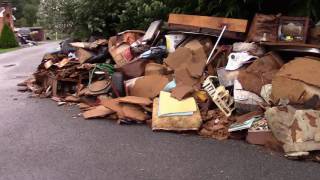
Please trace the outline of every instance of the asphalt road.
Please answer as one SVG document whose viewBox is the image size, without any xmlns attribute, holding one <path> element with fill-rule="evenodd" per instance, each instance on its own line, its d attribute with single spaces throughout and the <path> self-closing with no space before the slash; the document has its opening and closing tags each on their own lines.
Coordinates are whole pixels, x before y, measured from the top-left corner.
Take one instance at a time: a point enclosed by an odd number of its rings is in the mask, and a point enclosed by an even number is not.
<svg viewBox="0 0 320 180">
<path fill-rule="evenodd" d="M 86 121 L 80 117 L 74 118 L 79 112 L 77 108 L 68 106 L 58 107 L 52 100 L 44 99 L 30 98 L 28 93 L 20 93 L 16 91 L 16 84 L 22 81 L 35 70 L 45 52 L 52 50 L 56 47 L 58 43 L 50 43 L 43 45 L 0 55 L 0 179 L 9 180 L 23 180 L 27 179 L 38 180 L 91 180 L 100 179 L 123 180 L 139 179 L 154 180 L 158 179 L 167 180 L 187 179 L 194 180 L 218 179 L 255 180 L 263 179 L 270 180 L 320 180 L 319 164 L 310 162 L 300 162 L 288 160 L 277 154 L 260 147 L 250 145 L 240 141 L 217 141 L 196 136 L 171 133 L 154 133 L 146 126 L 119 126 L 113 121 L 104 120 Z"/>
</svg>

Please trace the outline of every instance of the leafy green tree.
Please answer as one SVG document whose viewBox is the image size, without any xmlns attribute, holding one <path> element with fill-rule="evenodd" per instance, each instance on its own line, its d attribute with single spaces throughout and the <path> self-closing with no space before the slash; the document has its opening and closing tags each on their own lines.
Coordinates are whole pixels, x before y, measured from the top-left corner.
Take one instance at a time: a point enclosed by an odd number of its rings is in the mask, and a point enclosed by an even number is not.
<svg viewBox="0 0 320 180">
<path fill-rule="evenodd" d="M 48 30 L 49 34 L 54 34 L 57 32 L 61 34 L 71 34 L 73 29 L 75 28 L 74 24 L 78 22 L 76 18 L 76 12 L 78 4 L 78 0 L 41 0 L 40 3 L 38 14 L 38 23 L 42 26 L 46 28 Z M 79 31 L 78 29 L 77 32 Z M 83 31 L 85 30 L 80 30 Z"/>
<path fill-rule="evenodd" d="M 90 35 L 107 36 L 113 35 L 117 32 L 129 29 L 146 29 L 152 21 L 160 19 L 167 20 L 168 14 L 172 12 L 189 14 L 226 17 L 251 19 L 255 13 L 277 14 L 282 12 L 284 15 L 301 16 L 310 16 L 315 21 L 320 20 L 320 0 L 228 0 L 190 0 L 186 1 L 180 0 L 96 0 L 92 1 L 84 0 L 41 0 L 39 17 L 41 24 L 45 25 L 48 29 L 68 34 L 71 34 L 77 37 L 89 37 Z"/>
<path fill-rule="evenodd" d="M 0 48 L 11 48 L 18 47 L 19 45 L 17 41 L 14 33 L 10 27 L 6 24 L 5 24 L 2 30 L 0 38 Z"/>
<path fill-rule="evenodd" d="M 15 9 L 13 12 L 17 20 L 14 24 L 18 27 L 27 26 L 34 26 L 37 22 L 37 14 L 39 6 L 40 0 L 13 0 L 9 1 Z M 4 2 L 2 1 L 0 1 L 0 2 Z"/>
<path fill-rule="evenodd" d="M 127 0 L 98 0 L 92 1 L 82 0 L 78 0 L 75 12 L 74 20 L 75 20 L 73 29 L 75 30 L 73 34 L 82 37 L 84 34 L 87 38 L 91 35 L 104 36 L 108 36 L 112 35 L 117 32 L 116 28 L 119 23 L 119 19 L 118 15 L 121 14 L 124 9 L 124 2 Z"/>
<path fill-rule="evenodd" d="M 23 16 L 22 18 L 26 19 L 26 24 L 21 24 L 25 26 L 29 26 L 32 27 L 35 23 L 36 25 L 37 19 L 38 5 L 36 4 L 26 4 L 23 9 Z"/>
<path fill-rule="evenodd" d="M 118 31 L 122 31 L 128 29 L 141 29 L 143 30 L 147 28 L 151 22 L 157 19 L 162 19 L 166 18 L 171 11 L 170 7 L 168 7 L 165 3 L 160 0 L 149 1 L 147 0 L 142 0 L 138 1 L 134 0 L 128 0 L 128 1 L 124 3 L 124 8 L 118 16 L 119 20 L 119 22 L 117 25 L 117 29 Z"/>
<path fill-rule="evenodd" d="M 290 12 L 287 14 L 293 15 L 304 16 L 308 16 L 312 18 L 317 21 L 319 21 L 320 19 L 320 1 L 318 0 L 292 0 L 291 4 L 290 2 L 290 7 L 295 7 L 297 8 L 292 8 Z"/>
</svg>

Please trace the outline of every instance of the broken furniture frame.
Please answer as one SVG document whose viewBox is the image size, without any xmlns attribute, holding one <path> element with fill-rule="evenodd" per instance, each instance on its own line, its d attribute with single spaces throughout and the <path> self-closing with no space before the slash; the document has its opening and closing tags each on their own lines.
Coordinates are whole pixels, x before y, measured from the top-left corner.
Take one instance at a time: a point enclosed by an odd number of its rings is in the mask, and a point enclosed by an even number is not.
<svg viewBox="0 0 320 180">
<path fill-rule="evenodd" d="M 229 91 L 225 89 L 225 87 L 224 86 L 220 86 L 216 87 L 215 83 L 216 84 L 219 82 L 218 77 L 214 76 L 210 76 L 204 81 L 203 86 L 204 90 L 209 94 L 213 101 L 218 107 L 225 115 L 226 117 L 230 117 L 235 109 L 233 106 L 234 102 L 233 98 L 230 95 Z"/>
</svg>

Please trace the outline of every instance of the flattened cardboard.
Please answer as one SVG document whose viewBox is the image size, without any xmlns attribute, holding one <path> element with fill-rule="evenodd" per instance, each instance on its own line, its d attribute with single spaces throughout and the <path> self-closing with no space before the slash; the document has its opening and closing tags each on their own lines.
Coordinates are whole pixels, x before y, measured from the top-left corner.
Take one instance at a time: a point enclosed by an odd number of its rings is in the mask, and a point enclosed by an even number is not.
<svg viewBox="0 0 320 180">
<path fill-rule="evenodd" d="M 284 65 L 281 69 L 277 75 L 278 76 L 286 77 L 291 79 L 293 80 L 297 80 L 302 81 L 310 85 L 320 87 L 320 62 L 316 60 L 305 58 L 296 58 L 296 59 Z"/>
<path fill-rule="evenodd" d="M 145 113 L 144 112 L 144 111 L 140 106 L 131 104 L 125 104 L 122 106 L 122 110 L 124 114 L 125 118 L 128 118 L 132 120 L 141 121 L 145 121 L 151 118 Z"/>
<path fill-rule="evenodd" d="M 275 54 L 273 53 L 268 53 L 268 54 L 261 58 L 253 62 L 246 70 L 240 71 L 238 78 L 245 91 L 246 90 L 252 92 L 256 94 L 260 94 L 261 92 L 262 87 L 267 84 L 271 84 L 272 80 L 283 64 L 282 60 Z"/>
<path fill-rule="evenodd" d="M 188 48 L 193 51 L 196 50 L 197 50 L 203 47 L 199 40 L 195 39 L 192 40 L 186 43 L 183 47 Z"/>
<path fill-rule="evenodd" d="M 113 111 L 112 110 L 101 105 L 96 107 L 95 107 L 92 109 L 83 113 L 83 117 L 86 119 L 98 118 L 105 117 L 108 115 L 112 114 L 115 112 Z"/>
<path fill-rule="evenodd" d="M 79 97 L 71 96 L 67 96 L 65 99 L 65 101 L 70 102 L 80 102 L 80 98 Z"/>
<path fill-rule="evenodd" d="M 79 103 L 78 106 L 81 110 L 89 109 L 91 106 L 87 104 L 83 103 Z"/>
<path fill-rule="evenodd" d="M 138 121 L 144 121 L 148 119 L 149 118 L 147 114 L 145 114 L 143 109 L 138 105 L 130 104 L 120 103 L 120 98 L 116 98 L 118 99 L 102 100 L 101 99 L 101 104 L 105 107 L 106 107 L 116 112 L 118 116 L 120 119 L 125 118 L 126 118 Z"/>
<path fill-rule="evenodd" d="M 130 94 L 131 96 L 144 97 L 152 99 L 159 95 L 161 90 L 171 81 L 167 76 L 157 75 L 152 75 L 150 76 L 145 76 L 141 78 L 137 79 L 134 85 L 130 90 Z"/>
<path fill-rule="evenodd" d="M 186 66 L 191 76 L 195 78 L 200 78 L 203 74 L 204 69 L 206 65 L 206 63 L 207 57 L 205 52 L 203 48 L 198 48 L 200 49 L 195 50 L 192 52 L 193 56 L 190 62 Z"/>
<path fill-rule="evenodd" d="M 111 46 L 113 45 L 109 44 L 109 52 L 113 58 L 116 63 L 118 67 L 120 67 L 130 62 L 129 59 L 128 60 L 125 56 L 125 52 L 131 47 L 127 44 L 123 44 L 125 43 L 122 44 L 118 46 Z"/>
<path fill-rule="evenodd" d="M 171 96 L 179 100 L 182 100 L 191 95 L 193 95 L 191 94 L 195 91 L 194 90 L 191 86 L 179 85 L 177 87 L 173 89 Z"/>
<path fill-rule="evenodd" d="M 125 96 L 127 97 L 120 98 L 119 101 L 120 102 L 122 103 L 133 104 L 144 106 L 148 106 L 152 104 L 152 101 L 148 98 L 141 97 L 131 96 Z"/>
<path fill-rule="evenodd" d="M 90 85 L 88 87 L 90 91 L 94 93 L 95 92 L 99 92 L 104 90 L 109 86 L 110 82 L 106 80 L 101 80 L 103 81 L 98 81 L 94 82 Z"/>
<path fill-rule="evenodd" d="M 185 47 L 190 49 L 190 50 L 194 51 L 200 48 L 204 48 L 203 49 L 208 57 L 212 50 L 214 45 L 213 44 L 211 38 L 207 36 L 201 36 L 197 37 L 190 37 L 190 39 L 185 41 L 185 42 L 181 44 L 181 47 Z"/>
<path fill-rule="evenodd" d="M 320 62 L 316 60 L 305 58 L 296 58 L 296 59 L 284 65 L 276 75 L 272 82 L 272 99 L 276 102 L 282 99 L 288 99 L 291 103 L 302 104 L 309 100 L 315 95 L 320 95 L 320 72 L 319 70 L 320 66 Z"/>
<path fill-rule="evenodd" d="M 165 75 L 166 71 L 166 68 L 161 64 L 154 63 L 150 63 L 146 65 L 145 70 L 145 74 L 146 76 L 151 75 Z"/>
<path fill-rule="evenodd" d="M 195 47 L 194 46 L 195 50 L 191 50 L 191 49 L 185 47 L 181 47 L 177 49 L 174 53 L 170 54 L 168 58 L 164 61 L 169 67 L 170 68 L 174 70 L 174 74 L 177 84 L 181 84 L 192 87 L 199 83 L 200 82 L 199 78 L 201 78 L 203 74 L 204 69 L 206 65 L 206 61 L 207 57 L 203 46 L 200 45 Z"/>
<path fill-rule="evenodd" d="M 103 105 L 103 106 L 112 110 L 115 111 L 120 118 L 124 117 L 124 114 L 122 109 L 122 105 L 120 103 L 118 97 L 117 99 L 103 100 L 101 100 L 101 105 Z"/>
<path fill-rule="evenodd" d="M 174 74 L 175 75 L 176 83 L 179 84 L 183 84 L 189 86 L 193 86 L 197 84 L 198 82 L 199 84 L 199 79 L 198 79 L 191 77 L 191 76 L 188 70 L 184 68 L 179 68 L 181 69 L 176 70 Z"/>
<path fill-rule="evenodd" d="M 193 55 L 191 50 L 187 48 L 181 47 L 183 48 L 179 48 L 173 53 L 169 54 L 168 58 L 165 59 L 164 62 L 166 64 L 172 69 L 176 70 L 182 67 L 184 67 L 184 64 L 188 62 L 191 62 L 192 60 Z"/>
<path fill-rule="evenodd" d="M 316 95 L 320 96 L 320 88 L 318 87 L 309 85 L 304 83 L 300 81 L 290 79 L 285 77 L 277 76 L 273 79 L 272 84 L 272 98 L 273 102 L 277 102 L 281 99 L 288 99 L 290 103 L 298 104 L 302 104 L 310 99 L 315 95 Z"/>
<path fill-rule="evenodd" d="M 122 72 L 126 79 L 131 79 L 143 76 L 145 73 L 145 71 L 146 65 L 154 61 L 146 60 L 136 59 L 138 60 L 134 60 L 118 68 L 116 68 L 118 72 L 119 71 Z"/>
<path fill-rule="evenodd" d="M 181 47 L 177 49 L 174 53 L 169 54 L 168 58 L 164 60 L 165 65 L 166 64 L 172 69 L 176 71 L 183 68 L 188 70 L 190 76 L 194 78 L 199 78 L 202 76 L 204 69 L 206 65 L 207 56 L 205 52 L 204 47 L 200 45 L 201 46 L 194 47 L 194 49 L 192 50 L 188 48 L 184 47 Z"/>
</svg>

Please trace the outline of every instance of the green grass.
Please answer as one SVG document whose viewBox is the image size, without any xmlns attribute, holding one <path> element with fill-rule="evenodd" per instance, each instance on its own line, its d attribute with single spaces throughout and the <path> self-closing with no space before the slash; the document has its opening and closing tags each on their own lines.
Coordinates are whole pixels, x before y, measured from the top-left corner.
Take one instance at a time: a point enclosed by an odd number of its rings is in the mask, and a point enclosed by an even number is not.
<svg viewBox="0 0 320 180">
<path fill-rule="evenodd" d="M 21 47 L 15 47 L 17 48 L 12 48 L 4 49 L 0 48 L 0 54 L 12 51 L 19 49 Z"/>
</svg>

